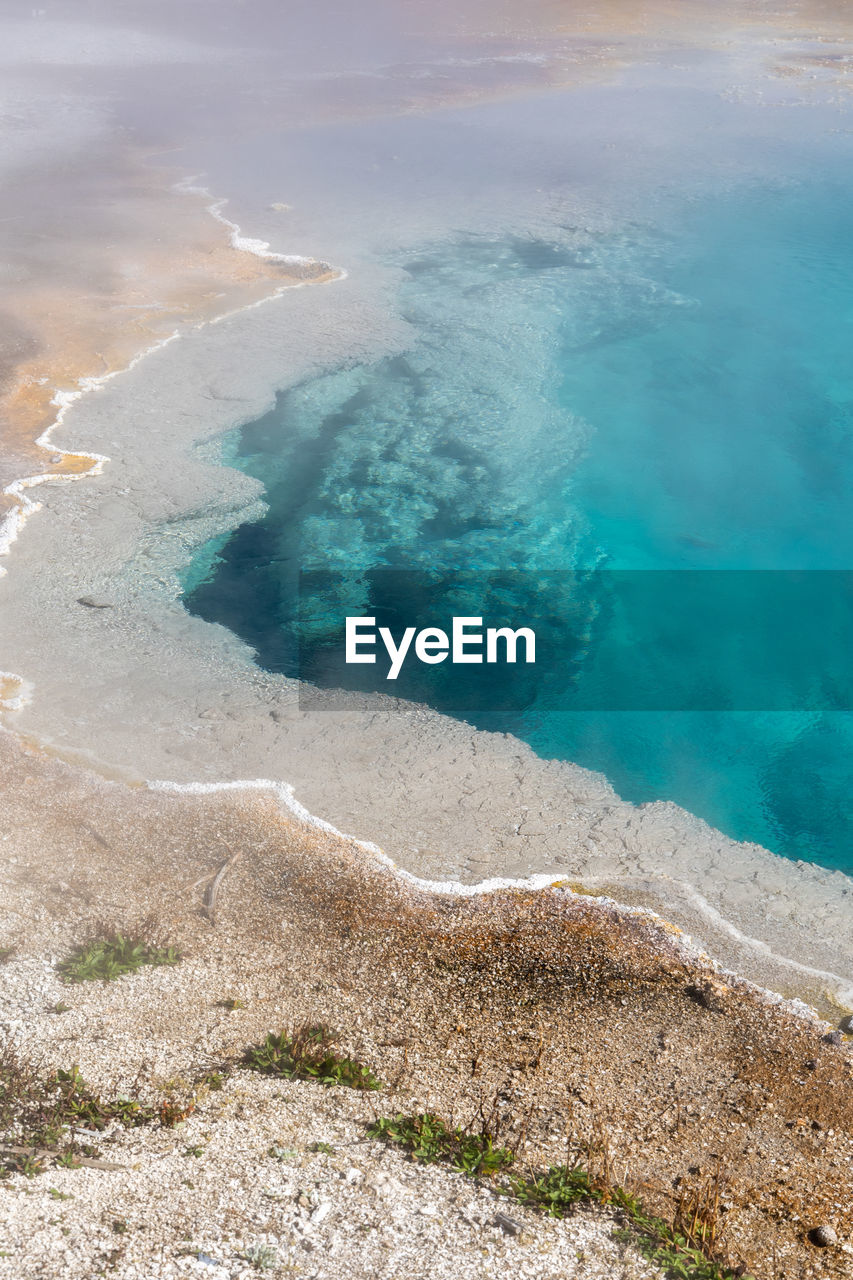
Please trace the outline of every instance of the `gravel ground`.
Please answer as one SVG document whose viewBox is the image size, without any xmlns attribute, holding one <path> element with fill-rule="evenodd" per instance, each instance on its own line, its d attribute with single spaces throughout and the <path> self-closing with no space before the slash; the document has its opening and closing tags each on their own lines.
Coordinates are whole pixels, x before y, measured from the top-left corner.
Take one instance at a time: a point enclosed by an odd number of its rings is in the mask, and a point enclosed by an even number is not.
<svg viewBox="0 0 853 1280">
<path fill-rule="evenodd" d="M 598 1208 L 553 1221 L 451 1170 L 414 1164 L 367 1135 L 371 1118 L 428 1111 L 475 1128 L 489 1115 L 522 1174 L 565 1161 L 567 1149 L 609 1182 L 628 1186 L 653 1211 L 671 1219 L 681 1195 L 720 1182 L 720 1246 L 759 1280 L 846 1280 L 853 1272 L 853 1065 L 849 1039 L 804 1011 L 774 1000 L 687 949 L 677 930 L 599 900 L 560 891 L 507 891 L 465 899 L 415 890 L 352 844 L 304 826 L 262 794 L 196 796 L 156 793 L 104 780 L 0 736 L 0 947 L 13 949 L 0 965 L 0 1024 L 19 1057 L 45 1073 L 74 1065 L 105 1100 L 124 1095 L 193 1110 L 173 1129 L 153 1122 L 89 1137 L 97 1167 L 63 1169 L 47 1156 L 43 1173 L 0 1178 L 0 1280 L 86 1277 L 249 1276 L 267 1259 L 271 1275 L 457 1280 L 498 1275 L 626 1280 L 659 1274 L 613 1236 L 614 1215 Z M 385 1086 L 373 1094 L 261 1076 L 239 1065 L 247 1047 L 310 1021 L 336 1028 L 340 1050 L 369 1065 Z M 181 948 L 179 964 L 142 969 L 112 982 L 63 983 L 56 965 L 83 941 L 113 929 L 137 929 Z M 808 1233 L 823 1224 L 836 1234 L 829 1248 L 814 1247 Z M 210 908 L 209 886 L 224 867 L 218 902 Z M 224 1087 L 210 1089 L 210 1072 L 221 1071 Z"/>
<path fill-rule="evenodd" d="M 33 1181 L 18 1176 L 4 1184 L 1 1277 L 75 1277 L 104 1274 L 133 1280 L 202 1275 L 214 1280 L 258 1275 L 260 1267 L 246 1260 L 255 1251 L 268 1250 L 271 1274 L 295 1274 L 325 1280 L 341 1277 L 438 1277 L 450 1280 L 506 1274 L 534 1278 L 607 1277 L 616 1280 L 645 1280 L 660 1273 L 612 1238 L 613 1219 L 606 1213 L 580 1213 L 568 1220 L 548 1220 L 451 1171 L 415 1165 L 365 1137 L 365 1108 L 361 1100 L 309 1084 L 240 1077 L 201 1103 L 195 1115 L 175 1130 L 121 1132 L 103 1147 L 123 1169 L 51 1170 Z M 311 1152 L 317 1142 L 329 1149 Z"/>
</svg>

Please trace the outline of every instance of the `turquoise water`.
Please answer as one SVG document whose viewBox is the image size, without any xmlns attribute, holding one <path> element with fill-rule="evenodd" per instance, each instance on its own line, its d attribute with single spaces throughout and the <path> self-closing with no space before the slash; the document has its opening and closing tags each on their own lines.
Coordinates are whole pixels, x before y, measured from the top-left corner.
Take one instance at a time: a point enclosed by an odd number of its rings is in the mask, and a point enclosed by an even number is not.
<svg viewBox="0 0 853 1280">
<path fill-rule="evenodd" d="M 544 237 L 462 235 L 395 258 L 404 273 L 400 302 L 418 337 L 412 351 L 374 366 L 339 371 L 281 394 L 273 412 L 241 429 L 238 463 L 265 483 L 271 511 L 263 521 L 242 527 L 213 557 L 213 568 L 187 598 L 190 609 L 239 632 L 269 669 L 295 672 L 299 660 L 295 592 L 300 569 L 347 571 L 336 605 L 351 613 L 372 612 L 376 581 L 349 572 L 380 566 L 424 571 L 432 580 L 431 605 L 460 613 L 455 570 L 514 570 L 511 605 L 516 619 L 552 626 L 563 605 L 547 587 L 548 570 L 853 570 L 853 177 L 837 155 L 797 161 L 786 182 L 744 182 L 680 203 L 677 218 L 600 235 L 563 225 Z M 757 841 L 781 853 L 853 872 L 853 718 L 821 697 L 780 711 L 724 702 L 713 711 L 560 710 L 565 682 L 589 680 L 604 650 L 597 638 L 599 575 L 591 576 L 585 600 L 585 651 L 570 672 L 555 665 L 516 709 L 472 714 L 477 723 L 518 733 L 543 756 L 566 758 L 604 772 L 620 794 L 633 801 L 672 799 L 734 837 Z M 328 642 L 314 608 L 303 613 L 302 657 Z M 847 680 L 850 647 L 839 642 L 825 660 L 827 683 Z M 687 637 L 668 657 L 689 681 L 698 648 Z M 453 711 L 438 674 L 411 693 Z"/>
</svg>

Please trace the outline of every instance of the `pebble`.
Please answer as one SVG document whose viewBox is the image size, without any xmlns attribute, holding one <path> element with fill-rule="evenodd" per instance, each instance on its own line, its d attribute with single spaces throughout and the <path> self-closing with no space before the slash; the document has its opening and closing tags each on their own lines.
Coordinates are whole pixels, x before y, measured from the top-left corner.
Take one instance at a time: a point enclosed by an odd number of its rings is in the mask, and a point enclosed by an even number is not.
<svg viewBox="0 0 853 1280">
<path fill-rule="evenodd" d="M 831 1226 L 823 1224 L 813 1228 L 809 1233 L 809 1238 L 811 1242 L 819 1247 L 828 1247 L 838 1245 L 838 1237 L 834 1229 Z"/>
<path fill-rule="evenodd" d="M 518 1236 L 522 1233 L 523 1229 L 522 1225 L 514 1219 L 499 1211 L 495 1216 L 494 1223 L 506 1234 L 512 1236 Z"/>
</svg>

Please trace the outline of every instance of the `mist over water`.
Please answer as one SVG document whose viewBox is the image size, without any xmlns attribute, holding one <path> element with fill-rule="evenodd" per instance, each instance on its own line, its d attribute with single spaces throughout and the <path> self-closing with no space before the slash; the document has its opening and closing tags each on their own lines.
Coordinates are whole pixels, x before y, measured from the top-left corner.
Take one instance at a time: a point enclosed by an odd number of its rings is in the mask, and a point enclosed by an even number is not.
<svg viewBox="0 0 853 1280">
<path fill-rule="evenodd" d="M 413 201 L 405 235 L 362 234 L 361 252 L 400 282 L 395 302 L 414 330 L 411 350 L 367 368 L 343 368 L 280 395 L 273 411 L 238 434 L 236 462 L 266 484 L 269 514 L 206 552 L 186 576 L 189 608 L 234 630 L 255 647 L 261 666 L 296 673 L 299 655 L 296 589 L 300 569 L 330 569 L 348 575 L 346 599 L 316 601 L 303 649 L 324 646 L 323 610 L 371 613 L 377 597 L 368 570 L 387 567 L 428 571 L 438 583 L 430 604 L 447 618 L 460 611 L 450 575 L 442 601 L 442 573 L 524 569 L 511 602 L 516 625 L 548 625 L 556 603 L 535 579 L 550 570 L 820 570 L 853 568 L 853 531 L 848 498 L 853 482 L 853 183 L 849 134 L 810 108 L 732 112 L 715 93 L 687 98 L 693 117 L 678 124 L 681 88 L 668 100 L 656 90 L 611 96 L 610 117 L 559 104 L 527 154 L 519 141 L 537 108 L 518 109 L 506 131 L 506 166 L 484 159 L 464 224 L 459 196 L 442 229 Z M 559 683 L 598 677 L 593 622 L 589 658 L 569 672 L 553 666 L 522 710 L 476 714 L 478 724 L 517 733 L 541 753 L 602 770 L 628 800 L 672 799 L 734 837 L 756 841 L 786 855 L 853 872 L 853 804 L 850 797 L 851 713 L 824 709 L 565 712 Z M 421 181 L 440 193 L 462 152 L 434 160 L 449 123 L 399 122 L 365 131 L 350 157 L 352 177 L 342 179 L 356 227 L 365 227 L 377 185 L 388 196 L 375 211 L 381 226 L 406 209 L 405 183 L 387 168 L 367 192 L 365 156 L 418 155 Z M 524 192 L 502 229 L 493 207 L 512 209 L 511 186 L 534 174 L 560 192 L 548 217 L 524 226 Z M 451 712 L 439 678 L 427 672 L 413 694 Z M 598 217 L 583 218 L 563 199 L 568 191 L 594 196 Z M 646 111 L 642 155 L 632 151 L 631 114 Z M 688 643 L 671 657 L 689 680 L 694 653 Z M 696 155 L 697 122 L 709 132 L 706 152 Z M 837 674 L 846 679 L 849 656 L 838 644 Z M 327 237 L 341 237 L 334 214 L 327 214 Z M 401 600 L 398 627 L 411 624 Z M 593 621 L 603 602 L 586 601 Z"/>
</svg>

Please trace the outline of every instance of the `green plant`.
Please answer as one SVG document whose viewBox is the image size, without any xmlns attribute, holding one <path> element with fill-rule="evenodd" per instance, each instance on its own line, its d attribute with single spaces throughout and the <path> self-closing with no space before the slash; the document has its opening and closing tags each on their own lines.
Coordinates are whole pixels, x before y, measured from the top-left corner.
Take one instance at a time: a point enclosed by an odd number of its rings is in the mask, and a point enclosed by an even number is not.
<svg viewBox="0 0 853 1280">
<path fill-rule="evenodd" d="M 610 1204 L 621 1212 L 626 1225 L 615 1232 L 617 1238 L 633 1245 L 671 1280 L 735 1280 L 736 1272 L 728 1268 L 714 1254 L 716 1234 L 703 1218 L 697 1199 L 689 1201 L 692 1225 L 683 1225 L 682 1219 L 689 1202 L 682 1196 L 672 1225 L 646 1211 L 641 1202 L 621 1187 L 609 1187 L 582 1167 L 550 1166 L 542 1173 L 512 1179 L 508 1191 L 517 1201 L 556 1217 L 563 1217 L 578 1203 L 584 1200 Z"/>
<path fill-rule="evenodd" d="M 23 1063 L 10 1048 L 0 1058 L 0 1142 L 14 1143 L 15 1150 L 9 1153 L 16 1158 L 6 1165 L 29 1174 L 45 1153 L 74 1154 L 82 1150 L 77 1144 L 75 1132 L 79 1129 L 102 1131 L 112 1121 L 128 1126 L 144 1123 L 153 1117 L 154 1111 L 133 1100 L 121 1097 L 108 1101 L 103 1099 L 86 1084 L 77 1067 L 57 1070 L 42 1078 L 33 1068 Z M 22 1155 L 22 1147 L 31 1149 L 29 1155 Z"/>
<path fill-rule="evenodd" d="M 180 952 L 173 946 L 160 946 L 139 937 L 116 932 L 106 937 L 92 940 L 82 945 L 69 957 L 57 966 L 62 980 L 69 983 L 96 980 L 111 981 L 147 965 L 174 965 L 181 959 Z"/>
<path fill-rule="evenodd" d="M 519 1202 L 541 1210 L 554 1217 L 563 1217 L 577 1202 L 585 1200 L 604 1200 L 605 1193 L 596 1187 L 588 1171 L 581 1168 L 569 1168 L 565 1166 L 551 1166 L 545 1171 L 527 1178 L 517 1177 L 510 1180 L 513 1197 Z"/>
<path fill-rule="evenodd" d="M 8 1151 L 3 1154 L 0 1166 L 0 1178 L 13 1173 L 17 1173 L 29 1178 L 33 1177 L 43 1172 L 45 1167 L 44 1161 L 38 1158 L 37 1151 Z"/>
<path fill-rule="evenodd" d="M 65 1168 L 77 1168 L 84 1159 L 97 1155 L 97 1149 L 80 1138 L 102 1132 L 113 1123 L 129 1128 L 159 1121 L 167 1126 L 191 1111 L 169 1100 L 156 1107 L 125 1096 L 105 1099 L 88 1085 L 77 1067 L 56 1070 L 44 1076 L 18 1058 L 14 1051 L 8 1048 L 0 1056 L 0 1175 L 17 1172 L 30 1176 L 43 1170 L 48 1159 Z"/>
<path fill-rule="evenodd" d="M 673 1224 L 647 1212 L 639 1201 L 622 1188 L 615 1189 L 611 1197 L 612 1203 L 621 1210 L 628 1226 L 615 1234 L 618 1238 L 630 1241 L 671 1280 L 734 1280 L 738 1276 L 745 1280 L 753 1278 L 727 1268 L 717 1253 L 716 1216 L 707 1209 L 715 1207 L 708 1197 L 709 1186 L 717 1182 L 712 1178 L 707 1185 L 679 1198 Z"/>
<path fill-rule="evenodd" d="M 299 1154 L 298 1150 L 273 1144 L 269 1149 L 267 1154 L 272 1158 L 283 1161 L 297 1158 Z"/>
<path fill-rule="evenodd" d="M 526 1175 L 512 1173 L 498 1183 L 496 1190 L 519 1203 L 557 1218 L 567 1215 L 578 1203 L 591 1202 L 610 1205 L 620 1213 L 624 1225 L 616 1231 L 616 1237 L 633 1245 L 670 1280 L 735 1280 L 741 1273 L 728 1268 L 717 1252 L 716 1214 L 719 1204 L 721 1178 L 710 1178 L 700 1187 L 680 1196 L 673 1225 L 648 1213 L 639 1200 L 611 1182 L 611 1162 L 606 1141 L 599 1134 L 583 1148 L 591 1156 L 597 1153 L 599 1170 L 597 1175 L 581 1165 L 558 1165 Z M 424 1163 L 445 1163 L 469 1176 L 493 1178 L 508 1169 L 515 1157 L 512 1149 L 495 1145 L 494 1124 L 485 1124 L 475 1133 L 451 1126 L 433 1114 L 423 1113 L 413 1116 L 379 1117 L 368 1127 L 368 1136 L 405 1148 L 413 1158 Z"/>
<path fill-rule="evenodd" d="M 335 1153 L 334 1149 L 329 1143 L 321 1141 L 317 1141 L 312 1143 L 309 1149 L 314 1153 L 329 1155 L 334 1155 Z"/>
<path fill-rule="evenodd" d="M 424 1163 L 444 1162 L 469 1176 L 492 1177 L 513 1163 L 514 1153 L 508 1147 L 496 1146 L 493 1135 L 486 1130 L 470 1134 L 459 1127 L 450 1127 L 437 1116 L 427 1113 L 411 1116 L 399 1115 L 393 1118 L 378 1118 L 368 1129 L 369 1136 L 404 1147 L 414 1159 Z"/>
<path fill-rule="evenodd" d="M 374 1090 L 381 1087 L 381 1083 L 366 1066 L 351 1058 L 338 1056 L 332 1049 L 335 1038 L 330 1029 L 317 1025 L 307 1025 L 292 1033 L 268 1034 L 262 1044 L 248 1048 L 243 1061 L 249 1068 L 263 1073 L 291 1079 L 315 1080 L 327 1086 L 341 1085 L 360 1090 Z"/>
<path fill-rule="evenodd" d="M 225 1083 L 226 1075 L 224 1071 L 212 1070 L 198 1077 L 195 1081 L 196 1086 L 206 1086 L 212 1093 L 223 1089 Z"/>
<path fill-rule="evenodd" d="M 242 1258 L 250 1263 L 256 1270 L 265 1271 L 274 1269 L 278 1263 L 278 1255 L 275 1247 L 265 1244 L 256 1244 L 247 1248 L 242 1254 Z"/>
</svg>

